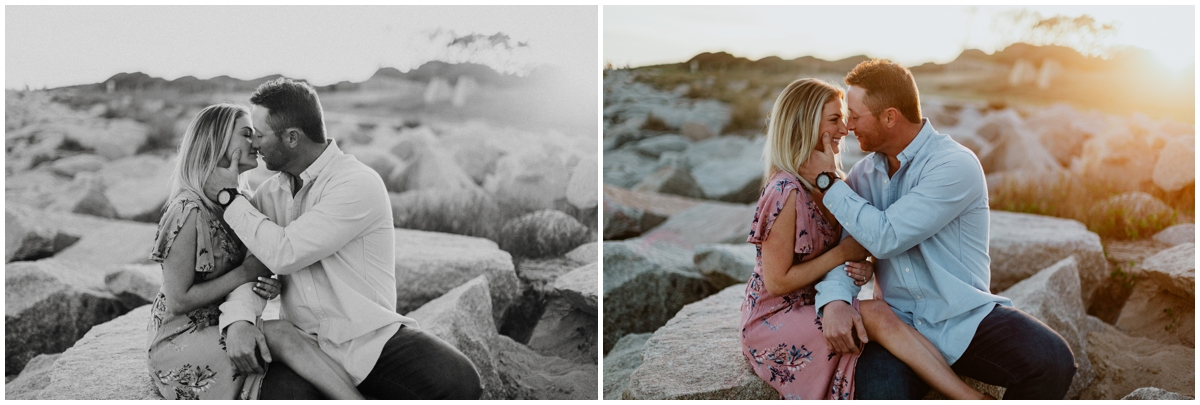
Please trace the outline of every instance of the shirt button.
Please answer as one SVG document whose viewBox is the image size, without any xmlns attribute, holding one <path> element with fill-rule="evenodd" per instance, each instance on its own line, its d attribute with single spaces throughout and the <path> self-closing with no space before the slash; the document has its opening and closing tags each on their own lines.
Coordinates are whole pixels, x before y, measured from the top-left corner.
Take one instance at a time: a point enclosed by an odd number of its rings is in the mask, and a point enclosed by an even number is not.
<svg viewBox="0 0 1200 405">
<path fill-rule="evenodd" d="M 312 287 L 308 287 L 307 290 L 311 292 L 313 290 Z"/>
<path fill-rule="evenodd" d="M 921 325 L 924 323 L 920 320 L 919 319 L 916 323 L 919 325 Z"/>
<path fill-rule="evenodd" d="M 917 295 L 916 297 L 918 300 L 922 299 L 922 296 L 921 295 Z"/>
<path fill-rule="evenodd" d="M 905 268 L 905 272 L 910 272 L 910 268 Z"/>
</svg>

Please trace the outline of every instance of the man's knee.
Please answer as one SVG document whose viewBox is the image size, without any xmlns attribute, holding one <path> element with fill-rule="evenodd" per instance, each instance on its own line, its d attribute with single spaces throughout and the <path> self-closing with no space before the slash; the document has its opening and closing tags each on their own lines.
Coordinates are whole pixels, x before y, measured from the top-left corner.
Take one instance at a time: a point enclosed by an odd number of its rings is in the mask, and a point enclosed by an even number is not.
<svg viewBox="0 0 1200 405">
<path fill-rule="evenodd" d="M 930 387 L 920 379 L 913 370 L 877 343 L 872 342 L 865 345 L 856 367 L 855 376 L 855 391 L 856 399 L 881 400 L 908 399 L 922 399 Z"/>
<path fill-rule="evenodd" d="M 268 366 L 268 370 L 260 389 L 258 398 L 265 400 L 313 400 L 326 399 L 318 389 L 283 363 L 275 362 Z"/>
<path fill-rule="evenodd" d="M 483 391 L 481 380 L 477 370 L 473 363 L 464 355 L 456 351 L 457 356 L 453 360 L 448 362 L 450 366 L 441 380 L 443 387 L 444 399 L 475 400 L 481 398 Z"/>
</svg>

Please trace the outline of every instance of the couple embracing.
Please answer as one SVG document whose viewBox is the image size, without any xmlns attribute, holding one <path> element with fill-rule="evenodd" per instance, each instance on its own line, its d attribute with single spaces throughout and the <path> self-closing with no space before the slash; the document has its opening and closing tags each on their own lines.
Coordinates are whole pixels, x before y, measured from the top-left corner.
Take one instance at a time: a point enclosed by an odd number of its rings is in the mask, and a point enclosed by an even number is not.
<svg viewBox="0 0 1200 405">
<path fill-rule="evenodd" d="M 1036 319 L 1013 307 L 1009 299 L 991 294 L 988 248 L 989 207 L 984 174 L 977 157 L 921 117 L 917 85 L 908 69 L 884 59 L 862 62 L 845 77 L 847 91 L 813 78 L 793 81 L 776 99 L 767 129 L 764 183 L 748 241 L 757 245 L 758 259 L 742 304 L 741 333 L 743 352 L 754 371 L 787 399 L 921 399 L 931 388 L 952 399 L 991 399 L 962 382 L 955 373 L 1006 388 L 1004 399 L 1063 399 L 1076 371 L 1073 354 L 1063 338 Z M 841 139 L 853 130 L 867 156 L 846 173 L 840 171 Z M 876 282 L 874 299 L 859 301 L 855 296 L 873 276 Z"/>
<path fill-rule="evenodd" d="M 205 108 L 193 119 L 182 139 L 168 199 L 150 258 L 162 264 L 163 285 L 153 304 L 148 336 L 148 373 L 161 394 L 167 399 L 411 399 L 478 399 L 482 391 L 475 365 L 453 346 L 419 329 L 415 320 L 396 313 L 395 240 L 391 208 L 383 181 L 372 169 L 343 152 L 325 132 L 322 109 L 315 90 L 305 83 L 282 78 L 260 85 L 250 99 L 253 109 L 234 104 L 219 104 Z M 258 166 L 258 156 L 274 174 L 251 193 L 238 174 Z M 261 320 L 266 300 L 280 296 L 280 319 Z"/>
</svg>

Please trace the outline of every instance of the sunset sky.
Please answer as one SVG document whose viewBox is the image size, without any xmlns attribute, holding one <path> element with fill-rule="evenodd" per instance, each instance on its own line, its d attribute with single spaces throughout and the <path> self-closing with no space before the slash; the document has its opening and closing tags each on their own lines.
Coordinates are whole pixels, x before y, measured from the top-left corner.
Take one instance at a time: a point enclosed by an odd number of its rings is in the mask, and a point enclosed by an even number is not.
<svg viewBox="0 0 1200 405">
<path fill-rule="evenodd" d="M 618 67 L 633 67 L 685 61 L 698 53 L 724 51 L 753 60 L 772 55 L 787 59 L 809 55 L 828 60 L 834 60 L 856 55 L 886 58 L 911 66 L 929 62 L 945 63 L 955 59 L 964 49 L 975 48 L 990 52 L 1000 49 L 1021 33 L 1006 32 L 1000 22 L 1005 14 L 1023 8 L 1040 13 L 1044 17 L 1059 15 L 1075 17 L 1085 14 L 1095 18 L 1100 23 L 1117 23 L 1117 33 L 1110 40 L 1109 45 L 1131 45 L 1149 50 L 1160 63 L 1176 74 L 1195 67 L 1195 6 L 776 6 L 604 6 L 604 61 Z"/>
<path fill-rule="evenodd" d="M 204 79 L 222 75 L 249 80 L 274 73 L 305 79 L 317 85 L 366 80 L 380 67 L 393 67 L 406 71 L 430 60 L 484 63 L 502 72 L 522 74 L 537 66 L 550 66 L 574 73 L 591 74 L 594 87 L 597 65 L 599 21 L 596 6 L 547 7 L 478 6 L 236 6 L 5 6 L 5 89 L 38 88 L 100 82 L 117 73 L 139 71 L 169 80 L 188 75 Z M 448 43 L 471 34 L 483 35 L 483 40 L 464 46 L 446 47 Z M 508 37 L 498 36 L 494 46 L 486 37 L 500 33 Z"/>
</svg>

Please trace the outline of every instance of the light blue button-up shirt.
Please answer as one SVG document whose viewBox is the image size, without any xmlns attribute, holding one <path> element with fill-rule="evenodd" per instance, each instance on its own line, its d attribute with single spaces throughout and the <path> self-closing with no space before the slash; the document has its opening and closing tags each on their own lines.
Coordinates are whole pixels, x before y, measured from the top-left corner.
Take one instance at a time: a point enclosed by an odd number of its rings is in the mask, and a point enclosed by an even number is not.
<svg viewBox="0 0 1200 405">
<path fill-rule="evenodd" d="M 825 194 L 823 201 L 847 232 L 876 257 L 876 282 L 887 302 L 900 319 L 917 329 L 937 347 L 948 362 L 952 365 L 968 347 L 980 322 L 997 304 L 1011 306 L 1011 300 L 990 293 L 990 260 L 988 255 L 989 211 L 985 179 L 981 165 L 973 153 L 946 135 L 937 133 L 927 119 L 921 131 L 898 156 L 900 167 L 890 179 L 887 173 L 888 159 L 880 153 L 871 153 L 851 169 L 845 182 L 837 182 Z M 840 267 L 829 272 L 817 286 L 816 305 L 820 308 L 834 300 L 850 301 L 860 290 Z"/>
</svg>

